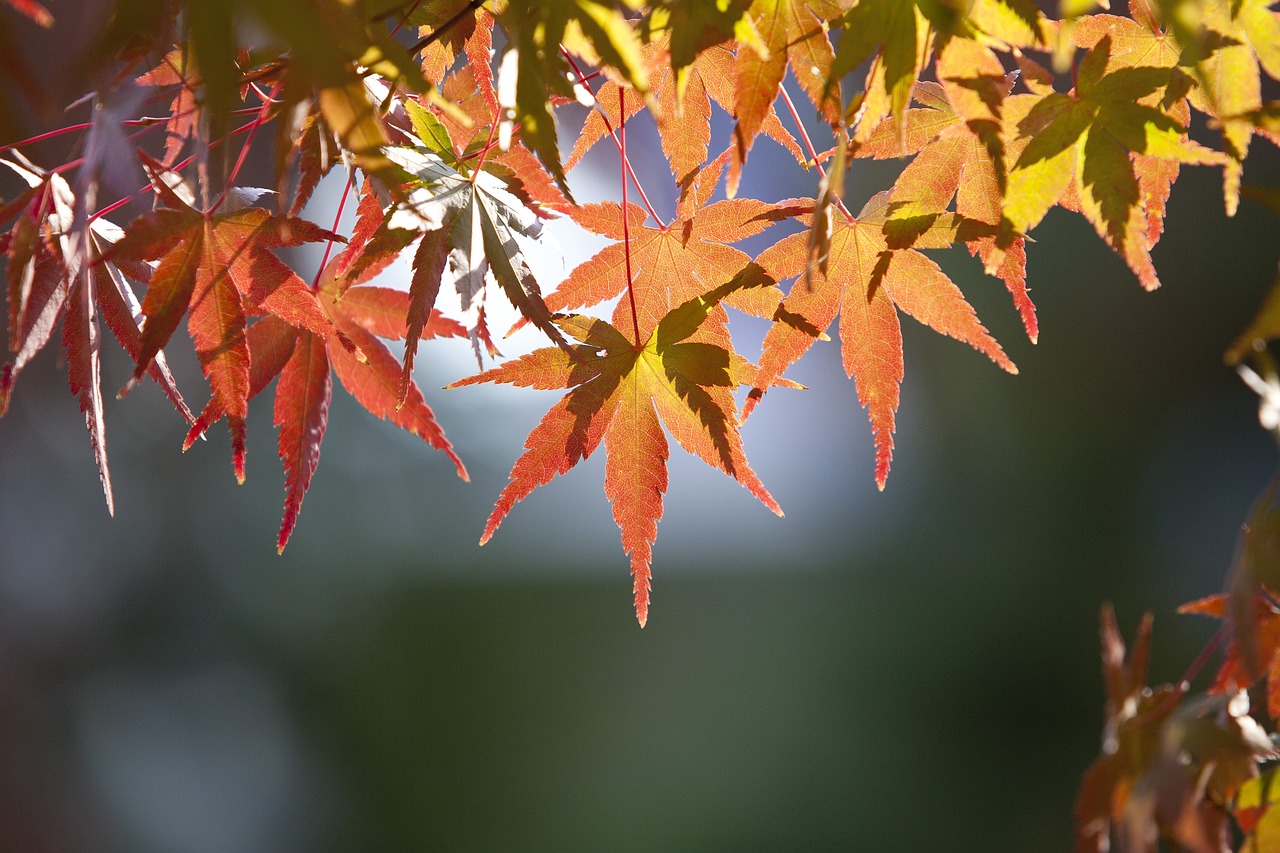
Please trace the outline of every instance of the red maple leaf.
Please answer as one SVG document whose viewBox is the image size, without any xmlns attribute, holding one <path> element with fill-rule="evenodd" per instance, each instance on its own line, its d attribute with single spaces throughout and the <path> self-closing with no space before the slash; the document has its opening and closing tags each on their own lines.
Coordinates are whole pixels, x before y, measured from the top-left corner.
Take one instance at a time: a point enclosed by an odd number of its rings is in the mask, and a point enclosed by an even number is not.
<svg viewBox="0 0 1280 853">
<path fill-rule="evenodd" d="M 305 496 L 316 469 L 327 424 L 334 373 L 350 395 L 370 413 L 416 435 L 448 456 L 464 481 L 470 478 L 415 383 L 402 389 L 401 365 L 378 338 L 403 339 L 410 298 L 404 291 L 372 286 L 350 286 L 340 298 L 333 273 L 337 258 L 321 279 L 318 302 L 333 324 L 333 331 L 321 334 L 293 326 L 273 314 L 261 318 L 248 327 L 247 342 L 253 357 L 249 374 L 249 399 L 260 393 L 278 376 L 274 402 L 274 423 L 279 428 L 278 448 L 287 478 L 283 520 L 276 544 L 282 553 L 295 526 Z M 197 419 L 184 442 L 184 450 L 227 413 L 216 396 Z M 433 312 L 421 331 L 421 339 L 466 336 L 464 327 Z M 236 457 L 237 476 L 243 481 L 243 449 Z M 349 342 L 355 342 L 361 357 L 352 354 Z"/>
<path fill-rule="evenodd" d="M 29 361 L 49 343 L 59 319 L 62 323 L 62 344 L 66 354 L 71 391 L 77 396 L 91 440 L 109 512 L 114 513 L 114 501 L 107 456 L 101 382 L 101 317 L 130 356 L 137 358 L 141 351 L 140 308 L 127 277 L 146 283 L 152 271 L 146 264 L 101 260 L 121 236 L 120 229 L 102 218 L 91 221 L 80 210 L 81 222 L 77 224 L 77 202 L 71 188 L 59 174 L 41 172 L 20 163 L 4 161 L 30 185 L 30 190 L 6 207 L 19 215 L 2 240 L 8 264 L 9 347 L 15 358 L 0 371 L 0 417 L 7 411 L 17 378 Z M 158 350 L 146 370 L 184 417 L 190 422 L 193 417 L 178 390 L 162 354 Z"/>
<path fill-rule="evenodd" d="M 334 331 L 334 326 L 309 288 L 290 268 L 268 250 L 339 237 L 311 223 L 288 215 L 272 215 L 260 208 L 237 206 L 238 197 L 229 194 L 223 202 L 201 212 L 172 174 L 145 155 L 141 155 L 163 207 L 134 219 L 107 258 L 114 261 L 157 261 L 143 304 L 144 324 L 133 378 L 124 393 L 137 381 L 189 311 L 188 330 L 219 409 L 227 415 L 238 460 L 243 458 L 244 425 L 250 386 L 250 351 L 245 335 L 248 314 L 269 313 L 298 328 L 323 337 Z"/>
</svg>

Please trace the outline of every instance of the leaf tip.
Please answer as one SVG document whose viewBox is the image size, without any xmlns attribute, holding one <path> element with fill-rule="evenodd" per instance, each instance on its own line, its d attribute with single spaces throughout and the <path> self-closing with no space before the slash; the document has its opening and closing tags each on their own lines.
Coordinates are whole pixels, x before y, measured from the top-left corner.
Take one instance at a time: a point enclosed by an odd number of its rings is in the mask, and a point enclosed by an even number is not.
<svg viewBox="0 0 1280 853">
<path fill-rule="evenodd" d="M 141 372 L 135 372 L 121 389 L 117 392 L 116 399 L 124 399 L 140 382 L 141 376 Z"/>
<path fill-rule="evenodd" d="M 194 444 L 198 440 L 205 440 L 205 432 L 207 431 L 209 424 L 202 413 L 200 417 L 196 418 L 192 423 L 190 429 L 185 437 L 181 448 L 183 453 L 187 452 Z"/>
<path fill-rule="evenodd" d="M 298 506 L 289 505 L 286 508 L 281 527 L 278 534 L 277 541 L 277 554 L 282 555 L 286 547 L 296 523 L 298 515 Z"/>
<path fill-rule="evenodd" d="M 763 396 L 766 389 L 756 388 L 752 388 L 744 402 L 738 419 L 740 425 L 744 424 L 759 403 Z"/>
<path fill-rule="evenodd" d="M 638 558 L 634 551 L 632 557 L 633 594 L 636 617 L 642 630 L 647 623 L 648 613 L 650 604 L 651 576 L 651 570 L 647 562 Z"/>
<path fill-rule="evenodd" d="M 2 372 L 0 372 L 0 417 L 4 416 L 8 410 L 13 382 L 13 374 L 12 365 L 6 364 Z"/>
</svg>

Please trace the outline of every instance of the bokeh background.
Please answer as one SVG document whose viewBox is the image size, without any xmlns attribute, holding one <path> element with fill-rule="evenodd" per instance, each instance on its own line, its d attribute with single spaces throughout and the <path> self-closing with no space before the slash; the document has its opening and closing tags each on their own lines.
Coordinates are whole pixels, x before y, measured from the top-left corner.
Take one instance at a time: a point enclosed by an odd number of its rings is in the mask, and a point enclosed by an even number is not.
<svg viewBox="0 0 1280 853">
<path fill-rule="evenodd" d="M 1257 399 L 1220 360 L 1276 276 L 1278 222 L 1248 201 L 1227 221 L 1217 172 L 1191 168 L 1175 187 L 1165 238 L 1154 253 L 1165 287 L 1147 294 L 1079 216 L 1052 212 L 1030 248 L 1030 280 L 1041 317 L 1041 344 L 1028 344 L 1003 288 L 962 252 L 936 253 L 1022 371 L 1011 378 L 965 347 L 905 320 L 907 370 L 893 470 L 883 495 L 874 489 L 871 434 L 833 343 L 819 344 L 791 374 L 811 391 L 773 391 L 744 428 L 749 458 L 788 514 L 777 520 L 732 481 L 673 450 L 672 481 L 656 549 L 653 612 L 643 632 L 634 623 L 626 564 L 602 489 L 602 459 L 592 459 L 523 502 L 483 550 L 474 543 L 526 435 L 556 395 L 494 388 L 435 390 L 476 369 L 465 343 L 432 342 L 420 356 L 419 382 L 473 476 L 464 485 L 443 456 L 366 414 L 337 387 L 320 467 L 286 554 L 273 549 L 284 491 L 267 394 L 250 411 L 248 484 L 236 487 L 224 430 L 182 455 L 183 424 L 153 386 L 107 404 L 107 432 L 118 507 L 108 519 L 81 418 L 52 347 L 22 375 L 10 413 L 0 424 L 0 850 L 156 853 L 433 850 L 1069 850 L 1073 789 L 1098 748 L 1103 696 L 1098 671 L 1097 608 L 1111 600 L 1127 636 L 1145 610 L 1156 613 L 1153 679 L 1176 681 L 1214 629 L 1173 609 L 1221 587 L 1240 521 L 1275 469 L 1276 449 L 1256 421 Z M 757 143 L 742 192 L 770 198 L 812 194 L 814 181 L 769 141 Z M 653 133 L 635 125 L 630 148 L 660 211 L 674 200 Z M 549 284 L 600 245 L 571 227 L 553 226 L 562 250 L 537 261 Z M 614 191 L 617 163 L 603 146 L 573 178 L 586 199 Z M 891 182 L 894 165 L 854 165 L 848 193 L 854 206 Z M 207 395 L 189 350 L 168 348 L 193 406 Z M 1280 183 L 1280 162 L 1260 145 L 1245 174 L 1256 183 Z M 109 352 L 104 387 L 123 385 L 130 363 Z M 754 354 L 764 326 L 742 322 L 743 349 Z M 341 185 L 326 184 L 312 214 L 319 219 Z M 294 256 L 308 278 L 317 260 Z M 508 353 L 538 344 L 513 337 Z"/>
</svg>

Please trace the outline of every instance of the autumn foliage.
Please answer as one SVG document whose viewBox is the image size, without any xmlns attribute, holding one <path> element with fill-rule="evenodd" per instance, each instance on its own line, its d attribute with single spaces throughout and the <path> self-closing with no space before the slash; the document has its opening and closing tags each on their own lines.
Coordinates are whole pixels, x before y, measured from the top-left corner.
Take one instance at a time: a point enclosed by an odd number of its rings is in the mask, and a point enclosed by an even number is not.
<svg viewBox="0 0 1280 853">
<path fill-rule="evenodd" d="M 437 336 L 469 339 L 480 370 L 449 388 L 493 382 L 564 393 L 529 435 L 480 537 L 483 545 L 523 498 L 604 446 L 605 488 L 629 560 L 639 624 L 649 617 L 653 550 L 667 486 L 668 440 L 741 483 L 773 514 L 783 512 L 749 464 L 740 425 L 757 405 L 784 404 L 788 370 L 818 342 L 834 338 L 875 437 L 869 470 L 881 489 L 890 476 L 904 362 L 902 316 L 966 344 L 1012 375 L 1018 370 L 932 252 L 962 246 L 1008 294 L 1032 344 L 1039 328 L 1028 284 L 1032 233 L 1054 206 L 1081 214 L 1147 290 L 1160 286 L 1151 251 L 1163 234 L 1166 203 L 1184 166 L 1217 170 L 1228 215 L 1245 192 L 1277 206 L 1275 192 L 1244 183 L 1250 146 L 1280 143 L 1280 104 L 1263 96 L 1280 78 L 1280 15 L 1269 0 L 1129 0 L 1127 10 L 1079 0 L 1052 5 L 1025 0 L 704 0 L 511 2 L 507 0 L 119 0 L 82 68 L 102 84 L 87 97 L 88 120 L 3 145 L 3 161 L 26 188 L 1 202 L 10 354 L 0 375 L 0 414 L 20 390 L 23 368 L 61 332 L 61 345 L 111 509 L 101 370 L 104 322 L 136 365 L 119 394 L 147 378 L 159 384 L 187 424 L 184 449 L 223 419 L 230 430 L 235 476 L 244 480 L 247 402 L 271 387 L 287 491 L 277 548 L 285 549 L 318 465 L 335 381 L 373 415 L 421 437 L 468 475 L 414 378 L 414 362 Z M 1225 661 L 1207 697 L 1190 697 L 1188 684 L 1147 688 L 1148 620 L 1126 654 L 1113 614 L 1104 610 L 1102 640 L 1108 700 L 1103 755 L 1086 776 L 1077 808 L 1077 849 L 1155 851 L 1162 836 L 1191 851 L 1280 849 L 1280 810 L 1271 810 L 1271 722 L 1280 712 L 1280 559 L 1271 497 L 1248 524 L 1231 590 L 1184 609 L 1224 619 Z M 558 283 L 537 280 L 525 253 L 555 216 L 612 241 Z M 1280 385 L 1265 343 L 1280 335 L 1280 304 L 1274 296 L 1228 355 L 1276 411 Z M 799 199 L 739 196 L 756 146 L 782 145 L 813 192 Z M 635 174 L 627 155 L 627 124 L 654 121 L 678 196 L 674 210 L 656 210 L 644 186 L 667 177 Z M 580 205 L 574 198 L 573 170 L 596 145 L 617 149 L 618 200 Z M 351 234 L 300 217 L 320 178 L 337 169 L 358 211 Z M 485 306 L 505 298 L 548 342 L 531 353 L 501 361 Z M 177 388 L 162 351 L 190 340 L 209 387 L 197 415 Z M 846 198 L 843 178 L 867 159 L 900 161 L 900 176 L 869 198 Z M 108 197 L 107 162 L 121 150 L 135 153 L 148 184 L 132 196 Z M 54 22 L 39 2 L 5 0 L 0 36 Z M 771 322 L 760 353 L 746 355 L 734 346 L 735 311 Z M 37 142 L 76 133 L 75 160 L 37 165 L 23 153 Z M 238 181 L 250 151 L 272 157 L 276 181 L 268 191 Z M 311 242 L 326 247 L 319 269 L 293 270 L 276 252 Z M 412 266 L 407 292 L 369 282 L 402 255 Z M 40 102 L 29 68 L 7 64 L 5 86 Z M 727 149 L 712 150 L 712 116 L 721 112 L 733 128 Z M 774 232 L 770 246 L 752 257 L 733 244 Z M 589 107 L 584 124 L 564 133 L 570 101 Z M 12 140 L 23 114 L 9 108 L 0 123 Z M 457 317 L 435 307 L 441 292 L 456 293 Z"/>
</svg>

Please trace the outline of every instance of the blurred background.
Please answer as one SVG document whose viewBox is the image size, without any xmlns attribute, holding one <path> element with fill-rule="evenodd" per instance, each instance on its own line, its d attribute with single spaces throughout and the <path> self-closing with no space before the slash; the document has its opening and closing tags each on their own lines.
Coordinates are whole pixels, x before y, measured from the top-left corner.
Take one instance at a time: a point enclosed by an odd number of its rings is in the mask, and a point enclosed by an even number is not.
<svg viewBox="0 0 1280 853">
<path fill-rule="evenodd" d="M 248 484 L 235 486 L 225 429 L 182 455 L 183 424 L 152 384 L 105 406 L 117 512 L 108 519 L 82 420 L 53 346 L 23 373 L 0 431 L 0 850 L 156 853 L 431 850 L 1069 850 L 1074 786 L 1099 747 L 1103 693 L 1098 673 L 1097 608 L 1113 601 L 1127 637 L 1145 610 L 1155 612 L 1153 681 L 1177 680 L 1215 628 L 1174 608 L 1221 588 L 1240 522 L 1275 470 L 1276 449 L 1256 421 L 1257 399 L 1220 359 L 1277 276 L 1277 221 L 1251 202 L 1225 220 L 1218 172 L 1188 168 L 1173 192 L 1166 235 L 1154 254 L 1165 286 L 1147 294 L 1081 217 L 1055 210 L 1035 234 L 1029 278 L 1041 321 L 1040 345 L 1029 345 L 1003 288 L 962 251 L 936 253 L 1022 371 L 1012 378 L 966 347 L 905 319 L 907 367 L 893 469 L 883 495 L 874 489 L 871 433 L 833 343 L 818 344 L 790 375 L 813 390 L 771 392 L 743 430 L 749 459 L 788 514 L 777 520 L 732 481 L 673 449 L 671 485 L 655 551 L 653 609 L 643 632 L 634 623 L 626 561 L 602 489 L 603 459 L 592 459 L 522 502 L 484 549 L 474 543 L 527 433 L 558 395 L 498 388 L 436 390 L 476 369 L 465 342 L 430 342 L 419 355 L 419 382 L 473 477 L 464 485 L 441 454 L 362 411 L 337 385 L 320 466 L 289 549 L 275 556 L 283 489 L 267 393 L 251 409 Z M 742 193 L 769 199 L 812 194 L 814 179 L 765 139 L 753 151 Z M 670 211 L 674 195 L 655 139 L 637 122 L 630 147 L 659 211 Z M 571 226 L 554 225 L 561 249 L 537 260 L 547 286 L 600 245 Z M 602 146 L 572 178 L 588 200 L 616 190 L 616 155 Z M 894 165 L 855 164 L 847 193 L 853 207 L 892 181 Z M 193 407 L 208 394 L 189 349 L 167 350 Z M 1280 183 L 1280 160 L 1260 143 L 1245 179 Z M 122 386 L 131 365 L 109 345 L 104 388 Z M 324 186 L 309 215 L 326 225 L 342 179 Z M 735 325 L 744 353 L 755 355 L 764 326 Z M 502 344 L 508 355 L 539 344 L 518 336 Z M 292 258 L 307 279 L 317 259 Z"/>
</svg>

